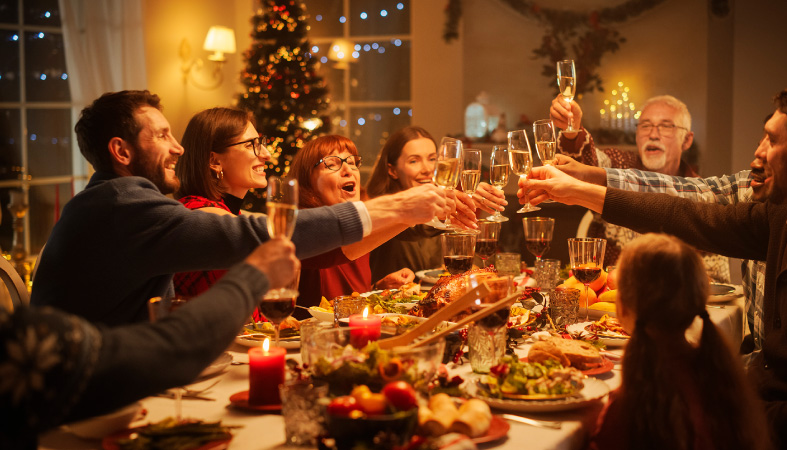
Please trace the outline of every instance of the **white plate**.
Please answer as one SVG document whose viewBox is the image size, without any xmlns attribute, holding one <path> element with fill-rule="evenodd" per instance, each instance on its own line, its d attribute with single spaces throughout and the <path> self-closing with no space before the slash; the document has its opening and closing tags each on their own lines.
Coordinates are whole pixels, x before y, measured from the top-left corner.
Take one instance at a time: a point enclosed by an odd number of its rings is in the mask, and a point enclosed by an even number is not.
<svg viewBox="0 0 787 450">
<path fill-rule="evenodd" d="M 231 354 L 224 352 L 212 363 L 202 371 L 198 377 L 198 379 L 210 377 L 223 371 L 231 364 L 233 358 Z"/>
<path fill-rule="evenodd" d="M 439 279 L 441 274 L 446 272 L 442 269 L 430 269 L 428 270 L 423 270 L 416 272 L 417 278 L 423 282 L 428 283 L 435 284 Z"/>
<path fill-rule="evenodd" d="M 518 289 L 524 290 L 525 287 L 536 287 L 536 281 L 534 277 L 531 277 L 525 273 L 521 273 L 520 275 L 513 277 L 513 280 L 516 284 Z M 522 286 L 522 282 L 527 276 L 527 279 Z"/>
<path fill-rule="evenodd" d="M 427 320 L 427 318 L 414 316 L 405 315 L 415 323 L 419 323 L 423 322 Z M 388 313 L 384 313 L 375 315 L 382 317 L 381 318 L 393 316 L 401 316 L 404 314 Z M 345 325 L 349 325 L 349 318 L 342 318 L 338 320 L 340 323 Z"/>
<path fill-rule="evenodd" d="M 491 398 L 478 394 L 478 387 L 473 383 L 471 388 L 476 390 L 470 394 L 484 401 L 492 408 L 503 410 L 521 412 L 545 412 L 562 411 L 580 408 L 592 403 L 600 400 L 609 393 L 609 387 L 604 381 L 593 378 L 587 378 L 583 380 L 584 386 L 576 395 L 566 398 L 550 400 L 515 400 Z"/>
<path fill-rule="evenodd" d="M 707 303 L 718 303 L 730 301 L 742 295 L 742 287 L 733 285 L 717 283 L 710 283 L 710 294 Z"/>
<path fill-rule="evenodd" d="M 235 343 L 248 347 L 261 347 L 265 339 L 255 339 L 249 336 L 238 335 L 235 339 Z M 281 338 L 279 344 L 280 347 L 287 349 L 296 349 L 300 348 L 300 337 L 293 337 L 289 338 Z M 273 337 L 271 337 L 271 346 L 273 346 Z"/>
<path fill-rule="evenodd" d="M 327 312 L 315 309 L 315 307 L 308 308 L 310 314 L 314 317 L 322 321 L 329 322 L 334 322 L 334 314 L 331 312 Z"/>
<path fill-rule="evenodd" d="M 609 347 L 621 347 L 625 346 L 628 342 L 630 338 L 623 338 L 602 336 L 598 335 L 598 340 L 604 344 Z M 570 325 L 566 328 L 569 333 L 580 333 L 582 337 L 592 335 L 584 328 L 593 322 L 582 322 Z"/>
</svg>

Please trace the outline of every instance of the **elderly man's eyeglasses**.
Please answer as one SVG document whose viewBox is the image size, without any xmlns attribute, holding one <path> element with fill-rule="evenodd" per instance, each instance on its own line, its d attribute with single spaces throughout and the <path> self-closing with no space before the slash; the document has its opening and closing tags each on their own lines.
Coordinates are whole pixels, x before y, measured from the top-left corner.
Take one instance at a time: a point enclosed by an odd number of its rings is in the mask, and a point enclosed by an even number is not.
<svg viewBox="0 0 787 450">
<path fill-rule="evenodd" d="M 663 137 L 671 137 L 675 135 L 676 129 L 688 130 L 687 128 L 678 126 L 673 124 L 663 124 L 655 125 L 649 122 L 637 124 L 637 131 L 642 134 L 650 134 L 653 128 L 657 128 L 659 135 Z"/>
<path fill-rule="evenodd" d="M 323 158 L 313 166 L 316 167 L 322 164 L 330 171 L 339 171 L 341 168 L 343 163 L 345 163 L 353 170 L 357 170 L 361 165 L 361 156 L 351 155 L 345 158 L 340 158 L 339 156 L 331 155 Z"/>
<path fill-rule="evenodd" d="M 260 135 L 260 136 L 243 141 L 227 145 L 226 147 L 231 147 L 237 145 L 243 145 L 247 149 L 251 146 L 255 155 L 255 156 L 259 157 L 262 153 L 262 147 L 265 146 L 266 140 L 267 139 L 265 135 Z"/>
</svg>

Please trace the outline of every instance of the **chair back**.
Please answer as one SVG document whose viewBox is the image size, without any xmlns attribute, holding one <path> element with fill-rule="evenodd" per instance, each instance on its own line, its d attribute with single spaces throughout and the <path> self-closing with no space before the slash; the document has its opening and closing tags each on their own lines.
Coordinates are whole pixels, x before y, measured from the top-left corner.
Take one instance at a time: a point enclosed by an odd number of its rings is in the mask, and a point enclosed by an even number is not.
<svg viewBox="0 0 787 450">
<path fill-rule="evenodd" d="M 588 210 L 581 219 L 577 229 L 576 238 L 586 238 L 588 231 L 590 225 L 593 219 L 593 211 Z"/>
<path fill-rule="evenodd" d="M 29 304 L 29 293 L 23 280 L 11 263 L 1 256 L 0 257 L 0 277 L 7 288 L 12 300 L 12 304 L 15 309 Z"/>
</svg>

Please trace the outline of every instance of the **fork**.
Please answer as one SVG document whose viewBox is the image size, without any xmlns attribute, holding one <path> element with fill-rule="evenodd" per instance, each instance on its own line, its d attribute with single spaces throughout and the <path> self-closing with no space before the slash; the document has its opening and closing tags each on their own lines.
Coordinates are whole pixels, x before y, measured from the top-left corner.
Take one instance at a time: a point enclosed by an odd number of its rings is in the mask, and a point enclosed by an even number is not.
<svg viewBox="0 0 787 450">
<path fill-rule="evenodd" d="M 507 420 L 513 421 L 533 426 L 545 428 L 555 429 L 557 430 L 562 428 L 562 423 L 555 421 L 543 421 L 515 415 L 509 414 L 502 414 L 501 417 Z"/>
</svg>

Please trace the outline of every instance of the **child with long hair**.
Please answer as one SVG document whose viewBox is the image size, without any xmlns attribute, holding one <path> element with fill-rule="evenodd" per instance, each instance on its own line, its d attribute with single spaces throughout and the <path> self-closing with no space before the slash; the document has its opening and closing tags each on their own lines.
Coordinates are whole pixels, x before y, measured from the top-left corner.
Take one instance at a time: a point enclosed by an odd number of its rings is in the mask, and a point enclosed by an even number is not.
<svg viewBox="0 0 787 450">
<path fill-rule="evenodd" d="M 709 317 L 705 305 L 709 290 L 709 283 L 701 257 L 694 249 L 676 238 L 661 234 L 647 234 L 637 239 L 625 248 L 618 263 L 619 294 L 617 313 L 622 325 L 631 335 L 623 360 L 623 378 L 621 387 L 609 404 L 591 441 L 590 449 L 757 449 L 770 448 L 762 407 L 754 392 L 745 380 L 741 363 Z"/>
</svg>

